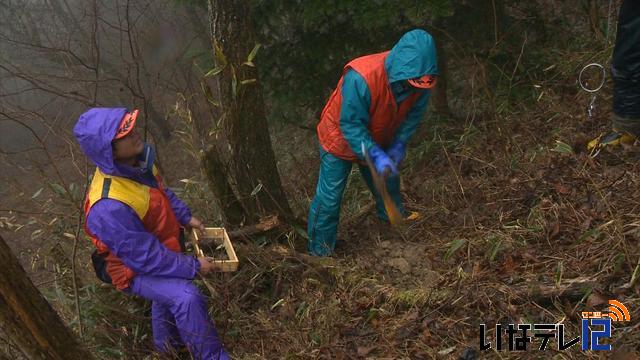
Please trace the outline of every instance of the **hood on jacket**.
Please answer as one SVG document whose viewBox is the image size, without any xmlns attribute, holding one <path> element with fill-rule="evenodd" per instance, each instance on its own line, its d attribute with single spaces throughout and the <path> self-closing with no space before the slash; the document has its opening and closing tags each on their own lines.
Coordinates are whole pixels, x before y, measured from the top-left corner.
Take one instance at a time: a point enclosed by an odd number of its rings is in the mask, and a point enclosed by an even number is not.
<svg viewBox="0 0 640 360">
<path fill-rule="evenodd" d="M 136 178 L 143 174 L 152 168 L 155 156 L 153 149 L 150 145 L 146 144 L 140 158 L 140 167 L 134 167 L 115 162 L 113 154 L 112 141 L 123 117 L 129 111 L 125 108 L 92 108 L 81 115 L 73 130 L 76 138 L 86 156 L 104 173 L 109 175 Z"/>
<path fill-rule="evenodd" d="M 390 83 L 420 77 L 429 74 L 434 75 L 438 74 L 435 43 L 431 35 L 426 31 L 417 29 L 405 33 L 391 50 L 385 60 L 385 69 Z"/>
</svg>

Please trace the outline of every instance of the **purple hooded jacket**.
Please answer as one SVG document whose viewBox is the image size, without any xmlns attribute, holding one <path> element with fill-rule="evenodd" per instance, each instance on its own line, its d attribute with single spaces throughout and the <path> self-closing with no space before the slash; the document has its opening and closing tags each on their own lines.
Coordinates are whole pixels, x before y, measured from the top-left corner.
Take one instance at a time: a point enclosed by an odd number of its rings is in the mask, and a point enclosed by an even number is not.
<svg viewBox="0 0 640 360">
<path fill-rule="evenodd" d="M 119 201 L 107 198 L 97 201 L 89 211 L 86 221 L 87 228 L 134 272 L 140 274 L 193 279 L 201 265 L 195 258 L 179 253 L 173 252 L 160 243 L 158 238 L 146 230 L 137 214 L 127 205 Z M 111 142 L 121 121 L 127 110 L 126 108 L 93 108 L 81 115 L 74 129 L 74 134 L 83 151 L 103 173 L 114 176 L 125 177 L 151 187 L 158 187 L 151 170 L 153 165 L 154 155 L 153 148 L 146 143 L 141 159 L 140 168 L 114 162 Z M 165 187 L 165 194 L 169 200 L 173 211 L 181 225 L 187 225 L 191 218 L 191 211 L 172 191 Z"/>
</svg>

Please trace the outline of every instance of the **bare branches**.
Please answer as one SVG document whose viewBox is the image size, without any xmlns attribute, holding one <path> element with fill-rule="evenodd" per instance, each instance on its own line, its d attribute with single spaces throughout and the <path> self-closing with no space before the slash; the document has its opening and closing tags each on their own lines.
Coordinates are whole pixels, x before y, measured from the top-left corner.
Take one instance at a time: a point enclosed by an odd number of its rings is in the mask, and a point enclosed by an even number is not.
<svg viewBox="0 0 640 360">
<path fill-rule="evenodd" d="M 30 132 L 41 146 L 56 174 L 59 182 L 61 183 L 69 200 L 73 203 L 74 199 L 71 191 L 68 186 L 66 181 L 55 162 L 52 155 L 47 146 L 46 143 L 36 131 L 29 125 L 20 119 L 12 115 L 10 115 L 0 110 L 0 115 L 19 124 Z"/>
<path fill-rule="evenodd" d="M 100 50 L 98 44 L 98 21 L 97 23 L 98 15 L 98 6 L 97 1 L 94 0 L 94 24 L 92 38 L 93 53 L 95 61 L 94 62 L 95 66 L 94 67 L 95 81 L 93 99 L 93 103 L 94 105 L 98 103 L 98 86 L 100 78 L 99 70 L 100 68 Z"/>
<path fill-rule="evenodd" d="M 63 90 L 48 82 L 45 82 L 20 69 L 1 64 L 0 65 L 0 69 L 4 70 L 11 74 L 16 78 L 23 80 L 31 84 L 34 88 L 49 94 L 68 99 L 80 102 L 80 103 L 88 105 L 91 103 L 91 100 L 77 92 L 73 91 L 69 92 Z"/>
<path fill-rule="evenodd" d="M 11 44 L 17 45 L 24 46 L 45 52 L 50 53 L 60 53 L 66 55 L 75 60 L 82 66 L 89 70 L 96 70 L 93 66 L 86 63 L 77 53 L 73 51 L 69 48 L 62 48 L 51 46 L 45 46 L 41 44 L 35 44 L 31 42 L 22 41 L 11 38 L 4 33 L 0 33 L 0 39 L 1 39 Z"/>
</svg>

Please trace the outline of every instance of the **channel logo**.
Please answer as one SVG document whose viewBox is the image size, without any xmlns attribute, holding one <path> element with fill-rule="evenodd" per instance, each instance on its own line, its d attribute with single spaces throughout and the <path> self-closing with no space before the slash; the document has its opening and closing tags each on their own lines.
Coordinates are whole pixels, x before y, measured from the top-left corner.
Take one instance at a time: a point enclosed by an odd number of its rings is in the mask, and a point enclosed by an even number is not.
<svg viewBox="0 0 640 360">
<path fill-rule="evenodd" d="M 499 351 L 505 349 L 509 351 L 529 351 L 532 347 L 535 338 L 540 342 L 538 349 L 542 351 L 546 350 L 553 341 L 555 341 L 557 350 L 562 351 L 579 344 L 582 351 L 612 351 L 612 345 L 602 341 L 612 337 L 612 322 L 627 322 L 631 320 L 630 313 L 624 304 L 617 300 L 608 300 L 609 307 L 604 311 L 581 311 L 580 327 L 581 331 L 580 336 L 566 338 L 565 325 L 561 323 L 553 324 L 546 323 L 532 324 L 495 324 L 494 341 L 488 342 L 486 338 L 488 330 L 486 324 L 480 324 L 480 350 L 488 350 L 493 348 Z"/>
<path fill-rule="evenodd" d="M 609 300 L 609 304 L 610 304 L 608 313 L 603 314 L 603 316 L 608 316 L 614 321 L 630 321 L 630 314 L 628 310 L 625 305 L 620 302 L 616 300 Z"/>
</svg>

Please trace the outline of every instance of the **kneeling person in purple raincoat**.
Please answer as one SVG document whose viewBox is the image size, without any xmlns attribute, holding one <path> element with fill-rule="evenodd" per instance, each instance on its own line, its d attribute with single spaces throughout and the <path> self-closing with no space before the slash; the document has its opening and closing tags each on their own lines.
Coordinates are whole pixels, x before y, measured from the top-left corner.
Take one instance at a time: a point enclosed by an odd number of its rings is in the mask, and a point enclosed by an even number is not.
<svg viewBox="0 0 640 360">
<path fill-rule="evenodd" d="M 91 238 L 96 250 L 92 257 L 96 273 L 101 280 L 113 284 L 118 290 L 138 295 L 152 302 L 152 327 L 155 345 L 160 352 L 168 352 L 172 348 L 186 346 L 196 359 L 229 359 L 218 338 L 213 322 L 208 315 L 206 299 L 191 281 L 198 273 L 205 274 L 217 270 L 207 259 L 198 259 L 182 254 L 183 244 L 180 239 L 181 227 L 194 227 L 204 230 L 202 222 L 191 215 L 190 209 L 169 189 L 165 187 L 154 164 L 154 152 L 151 146 L 143 142 L 135 127 L 138 111 L 129 112 L 124 108 L 93 108 L 81 115 L 74 129 L 74 134 L 82 149 L 97 167 L 85 200 L 84 209 L 86 218 L 85 231 Z"/>
</svg>

